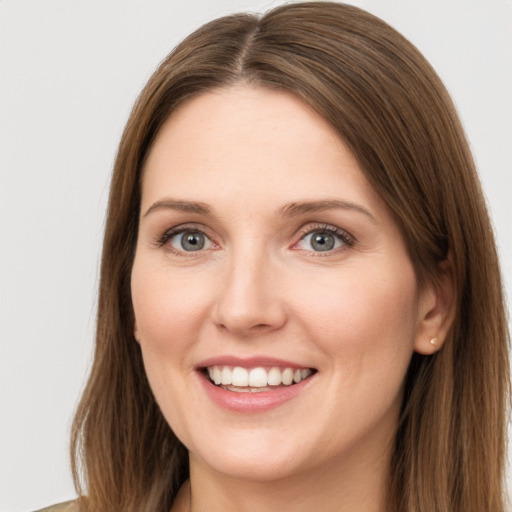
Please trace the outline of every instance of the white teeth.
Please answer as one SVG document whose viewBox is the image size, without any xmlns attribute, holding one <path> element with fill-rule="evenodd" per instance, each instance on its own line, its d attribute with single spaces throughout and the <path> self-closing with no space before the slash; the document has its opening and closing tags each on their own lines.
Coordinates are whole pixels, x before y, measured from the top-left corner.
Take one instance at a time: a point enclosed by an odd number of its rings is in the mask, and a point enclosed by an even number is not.
<svg viewBox="0 0 512 512">
<path fill-rule="evenodd" d="M 220 368 L 218 366 L 214 366 L 213 377 L 214 382 L 218 385 L 221 384 L 222 381 L 222 377 Z"/>
<path fill-rule="evenodd" d="M 231 382 L 233 386 L 241 387 L 245 387 L 249 385 L 249 375 L 248 371 L 244 368 L 240 367 L 235 367 L 232 372 L 232 382 Z"/>
<path fill-rule="evenodd" d="M 249 371 L 249 386 L 253 387 L 257 387 L 259 388 L 267 386 L 267 373 L 264 368 L 255 368 Z"/>
<path fill-rule="evenodd" d="M 221 380 L 222 385 L 231 385 L 232 383 L 232 373 L 229 369 L 228 367 L 223 367 L 221 372 L 221 376 L 222 382 Z"/>
<path fill-rule="evenodd" d="M 309 369 L 301 369 L 301 376 L 302 380 L 306 379 L 310 374 L 311 376 L 312 371 Z"/>
<path fill-rule="evenodd" d="M 268 384 L 268 385 L 272 386 L 276 386 L 281 384 L 281 372 L 278 367 L 274 367 L 269 370 L 267 378 Z"/>
<path fill-rule="evenodd" d="M 287 368 L 283 371 L 282 376 L 282 382 L 284 385 L 288 385 L 292 384 L 293 380 L 294 372 L 291 368 Z"/>
<path fill-rule="evenodd" d="M 272 389 L 268 386 L 259 388 L 257 387 L 238 387 L 230 385 L 228 386 L 221 386 L 224 388 L 231 391 L 242 393 L 248 392 L 255 393 L 266 391 L 270 391 Z"/>
<path fill-rule="evenodd" d="M 274 367 L 267 369 L 260 367 L 253 368 L 249 370 L 238 366 L 236 367 L 216 365 L 207 368 L 208 374 L 211 380 L 217 385 L 221 385 L 233 391 L 249 391 L 254 392 L 270 390 L 270 386 L 278 386 L 283 385 L 288 386 L 294 383 L 298 383 L 307 378 L 312 374 L 312 370 L 308 368 L 299 369 Z M 242 390 L 238 388 L 246 388 L 248 389 Z"/>
</svg>

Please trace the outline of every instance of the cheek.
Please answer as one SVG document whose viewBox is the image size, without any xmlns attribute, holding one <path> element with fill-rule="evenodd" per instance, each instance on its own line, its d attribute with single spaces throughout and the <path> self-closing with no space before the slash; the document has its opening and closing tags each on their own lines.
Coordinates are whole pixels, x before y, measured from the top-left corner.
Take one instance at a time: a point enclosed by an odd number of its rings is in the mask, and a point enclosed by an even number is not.
<svg viewBox="0 0 512 512">
<path fill-rule="evenodd" d="M 334 443 L 344 443 L 348 436 L 360 436 L 382 425 L 387 425 L 392 433 L 400 408 L 404 380 L 413 351 L 416 322 L 416 279 L 412 268 L 406 265 L 391 272 L 388 267 L 375 265 L 372 270 L 369 266 L 354 268 L 323 283 L 318 280 L 308 296 L 303 296 L 300 317 L 303 330 L 307 330 L 308 337 L 324 355 L 327 396 L 336 397 L 336 401 L 325 414 L 329 421 L 324 421 L 326 425 L 346 425 L 332 433 Z"/>
<path fill-rule="evenodd" d="M 189 406 L 184 388 L 183 377 L 189 374 L 193 365 L 190 355 L 196 342 L 199 320 L 204 314 L 207 294 L 204 288 L 197 287 L 197 282 L 192 283 L 189 279 L 177 279 L 164 269 L 157 265 L 151 267 L 138 265 L 136 260 L 133 268 L 131 283 L 132 297 L 137 333 L 142 353 L 145 370 L 154 396 L 168 422 L 176 432 L 187 432 L 185 412 Z"/>
<path fill-rule="evenodd" d="M 196 279 L 178 278 L 160 270 L 150 269 L 143 271 L 135 263 L 132 274 L 132 299 L 138 336 L 145 351 L 168 353 L 178 356 L 183 348 L 190 343 L 191 336 L 197 333 L 198 322 L 206 315 L 206 308 L 208 301 L 208 288 L 203 280 L 200 287 Z"/>
<path fill-rule="evenodd" d="M 302 294 L 300 320 L 312 339 L 331 357 L 333 365 L 342 367 L 347 371 L 359 371 L 361 365 L 375 364 L 396 361 L 398 356 L 406 367 L 413 351 L 414 336 L 417 322 L 416 313 L 416 280 L 412 266 L 406 262 L 398 268 L 393 265 L 376 265 L 345 269 L 338 275 L 323 279 L 311 280 L 308 294 Z"/>
</svg>

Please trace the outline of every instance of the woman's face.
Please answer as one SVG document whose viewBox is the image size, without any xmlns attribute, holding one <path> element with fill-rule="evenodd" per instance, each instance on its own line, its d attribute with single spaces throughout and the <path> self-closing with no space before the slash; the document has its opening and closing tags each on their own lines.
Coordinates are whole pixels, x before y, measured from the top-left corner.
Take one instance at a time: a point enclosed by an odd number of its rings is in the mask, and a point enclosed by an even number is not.
<svg viewBox="0 0 512 512">
<path fill-rule="evenodd" d="M 233 476 L 264 480 L 325 468 L 353 468 L 355 460 L 370 468 L 385 459 L 397 424 L 404 378 L 415 345 L 427 336 L 423 320 L 430 306 L 431 293 L 419 293 L 417 279 L 400 231 L 388 209 L 366 179 L 351 152 L 326 121 L 289 93 L 239 85 L 198 96 L 180 107 L 161 128 L 144 167 L 140 224 L 132 278 L 135 335 L 141 346 L 145 367 L 154 395 L 168 423 L 189 450 L 193 465 Z"/>
</svg>

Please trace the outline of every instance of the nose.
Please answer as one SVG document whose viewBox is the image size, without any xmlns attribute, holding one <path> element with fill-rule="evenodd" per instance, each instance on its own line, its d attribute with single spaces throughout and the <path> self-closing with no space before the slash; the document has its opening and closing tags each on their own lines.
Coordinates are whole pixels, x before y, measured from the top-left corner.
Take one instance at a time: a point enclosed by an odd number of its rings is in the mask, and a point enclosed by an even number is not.
<svg viewBox="0 0 512 512">
<path fill-rule="evenodd" d="M 250 337 L 272 332 L 282 327 L 287 322 L 287 314 L 280 282 L 279 269 L 273 265 L 262 255 L 244 255 L 232 259 L 227 266 L 227 275 L 223 273 L 223 281 L 220 287 L 216 302 L 213 308 L 213 320 L 218 327 L 240 337 Z"/>
</svg>

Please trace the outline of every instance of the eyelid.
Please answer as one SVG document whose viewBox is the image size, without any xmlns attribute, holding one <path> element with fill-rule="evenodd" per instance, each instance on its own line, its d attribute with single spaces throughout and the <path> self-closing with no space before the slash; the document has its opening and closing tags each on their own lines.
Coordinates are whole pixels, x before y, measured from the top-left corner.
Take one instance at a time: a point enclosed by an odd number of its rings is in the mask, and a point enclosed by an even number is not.
<svg viewBox="0 0 512 512">
<path fill-rule="evenodd" d="M 301 250 L 305 252 L 312 253 L 316 256 L 328 256 L 351 247 L 357 242 L 357 239 L 347 231 L 331 224 L 321 223 L 309 223 L 297 231 L 293 238 L 299 238 L 293 244 L 291 249 L 296 250 Z M 179 256 L 197 256 L 201 253 L 204 253 L 206 249 L 202 249 L 198 251 L 180 251 L 168 244 L 169 240 L 178 235 L 187 231 L 201 233 L 212 243 L 213 247 L 207 249 L 218 249 L 220 246 L 209 233 L 210 229 L 203 224 L 193 223 L 186 223 L 171 227 L 155 237 L 154 244 L 157 247 L 162 247 L 168 243 L 167 249 Z M 309 235 L 315 232 L 325 232 L 334 235 L 343 242 L 343 246 L 323 252 L 298 248 L 297 245 Z"/>
<path fill-rule="evenodd" d="M 168 229 L 155 237 L 154 244 L 157 248 L 168 244 L 167 250 L 181 256 L 189 256 L 198 255 L 198 253 L 202 253 L 207 249 L 202 249 L 198 251 L 181 251 L 170 245 L 169 241 L 176 236 L 186 232 L 195 233 L 201 233 L 210 241 L 214 248 L 218 248 L 218 245 L 208 233 L 209 229 L 203 224 L 191 223 L 184 223 L 186 224 L 181 224 Z M 212 247 L 207 248 L 212 250 Z"/>
<path fill-rule="evenodd" d="M 319 223 L 313 223 L 305 226 L 300 229 L 297 234 L 298 240 L 293 244 L 292 249 L 297 250 L 302 250 L 314 254 L 315 256 L 328 256 L 345 250 L 353 246 L 357 242 L 356 238 L 347 231 L 331 224 Z M 323 251 L 317 251 L 298 248 L 298 244 L 304 240 L 308 236 L 316 232 L 332 234 L 343 242 L 343 246 L 331 250 Z"/>
</svg>

